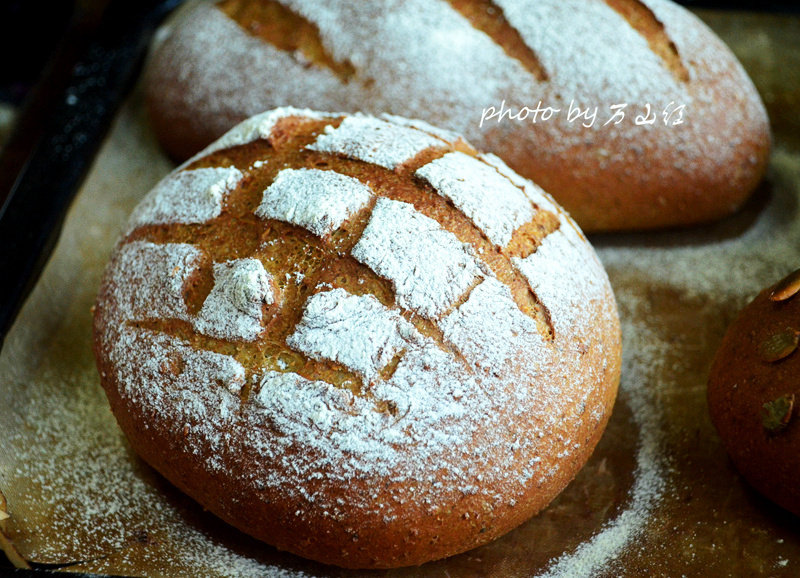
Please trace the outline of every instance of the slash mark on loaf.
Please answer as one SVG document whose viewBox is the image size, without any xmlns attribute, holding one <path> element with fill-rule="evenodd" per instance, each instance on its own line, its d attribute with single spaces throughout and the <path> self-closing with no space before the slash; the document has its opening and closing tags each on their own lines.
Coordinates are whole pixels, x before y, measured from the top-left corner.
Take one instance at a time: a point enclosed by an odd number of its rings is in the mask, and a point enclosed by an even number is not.
<svg viewBox="0 0 800 578">
<path fill-rule="evenodd" d="M 275 0 L 263 0 L 259 2 L 242 2 L 238 0 L 228 0 L 217 4 L 219 8 L 251 35 L 255 36 L 281 50 L 293 54 L 302 54 L 310 64 L 330 69 L 341 81 L 346 83 L 352 78 L 356 71 L 353 65 L 347 60 L 335 61 L 323 44 L 318 28 L 312 23 Z"/>
<path fill-rule="evenodd" d="M 500 7 L 490 0 L 448 0 L 449 4 L 460 13 L 477 29 L 488 35 L 510 57 L 516 60 L 540 82 L 547 82 L 549 76 L 537 56 L 525 42 L 518 31 L 509 23 Z"/>
<path fill-rule="evenodd" d="M 650 48 L 662 61 L 666 67 L 678 81 L 684 83 L 689 81 L 689 73 L 682 62 L 676 46 L 666 33 L 663 23 L 658 20 L 650 8 L 639 0 L 604 0 L 608 6 L 619 14 L 647 41 Z"/>
</svg>

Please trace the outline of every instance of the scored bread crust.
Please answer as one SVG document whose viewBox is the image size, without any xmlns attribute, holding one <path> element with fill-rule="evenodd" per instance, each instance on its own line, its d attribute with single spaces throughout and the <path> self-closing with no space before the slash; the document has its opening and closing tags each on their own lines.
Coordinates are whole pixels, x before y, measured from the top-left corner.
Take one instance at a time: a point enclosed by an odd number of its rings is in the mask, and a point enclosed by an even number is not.
<svg viewBox="0 0 800 578">
<path fill-rule="evenodd" d="M 769 124 L 764 106 L 750 79 L 729 49 L 694 15 L 674 3 L 661 0 L 542 0 L 519 2 L 508 0 L 410 0 L 406 2 L 318 2 L 314 0 L 226 0 L 216 6 L 201 2 L 166 29 L 145 71 L 147 101 L 157 136 L 170 154 L 183 160 L 243 119 L 272 107 L 288 105 L 321 109 L 395 114 L 421 119 L 464 135 L 480 149 L 495 153 L 521 175 L 536 182 L 556 198 L 586 231 L 640 229 L 685 225 L 716 219 L 734 212 L 753 191 L 765 172 L 770 146 Z M 552 119 L 535 121 L 531 111 L 519 119 L 486 120 L 481 128 L 482 111 L 502 106 L 514 114 L 540 106 L 561 109 Z M 583 110 L 599 108 L 593 127 L 582 127 L 585 117 L 568 118 L 571 105 Z M 613 106 L 625 104 L 623 121 L 616 125 Z M 681 124 L 673 126 L 679 106 L 684 106 Z M 648 117 L 655 123 L 636 126 L 638 116 Z"/>
<path fill-rule="evenodd" d="M 477 153 L 465 140 L 417 121 L 285 109 L 263 113 L 241 124 L 163 180 L 135 210 L 105 272 L 94 314 L 95 355 L 113 413 L 137 453 L 183 491 L 230 524 L 279 548 L 326 563 L 355 568 L 383 568 L 417 564 L 465 551 L 502 535 L 542 509 L 569 483 L 591 454 L 610 416 L 620 375 L 620 330 L 614 297 L 602 266 L 575 223 L 538 186 L 517 176 L 495 156 Z"/>
</svg>

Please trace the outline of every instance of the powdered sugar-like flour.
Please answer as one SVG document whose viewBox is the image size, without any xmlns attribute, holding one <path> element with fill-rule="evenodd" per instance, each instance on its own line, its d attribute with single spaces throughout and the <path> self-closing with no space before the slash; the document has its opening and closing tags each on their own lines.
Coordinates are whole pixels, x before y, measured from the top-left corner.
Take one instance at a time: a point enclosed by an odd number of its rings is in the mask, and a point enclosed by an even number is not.
<svg viewBox="0 0 800 578">
<path fill-rule="evenodd" d="M 433 317 L 440 314 L 464 293 L 480 272 L 478 264 L 467 246 L 459 241 L 452 233 L 441 228 L 434 220 L 419 213 L 410 204 L 380 198 L 376 204 L 367 227 L 352 253 L 356 259 L 372 268 L 379 274 L 391 280 L 397 294 L 398 303 L 424 316 Z"/>
<path fill-rule="evenodd" d="M 275 180 L 264 193 L 262 201 L 255 214 L 266 219 L 277 219 L 304 227 L 318 236 L 323 236 L 340 227 L 343 222 L 368 203 L 372 196 L 371 189 L 356 179 L 332 172 L 313 169 L 285 169 L 279 173 Z"/>
<path fill-rule="evenodd" d="M 197 330 L 204 334 L 230 340 L 254 341 L 263 331 L 262 320 L 262 305 L 271 305 L 276 301 L 271 283 L 271 277 L 265 270 L 262 263 L 256 259 L 248 258 L 234 260 L 223 263 L 215 263 L 213 268 L 215 284 L 205 301 L 194 323 Z"/>
<path fill-rule="evenodd" d="M 410 127 L 402 128 L 377 118 L 362 116 L 349 116 L 337 128 L 327 127 L 325 131 L 315 142 L 307 147 L 311 150 L 336 153 L 391 169 L 410 159 L 427 148 L 444 145 L 442 141 L 425 132 Z"/>
<path fill-rule="evenodd" d="M 504 248 L 511 240 L 514 231 L 533 217 L 533 208 L 520 188 L 503 179 L 498 179 L 497 171 L 490 166 L 463 153 L 449 153 L 419 169 L 416 174 L 429 182 L 441 194 L 452 201 L 455 205 L 475 222 L 494 244 Z M 487 196 L 486 191 L 492 191 Z"/>
<path fill-rule="evenodd" d="M 132 214 L 130 221 L 131 230 L 139 226 L 151 224 L 190 223 L 201 223 L 212 219 L 220 214 L 226 195 L 238 186 L 243 176 L 241 172 L 234 168 L 209 168 L 182 172 L 162 181 L 159 186 L 152 190 Z M 185 193 L 204 189 L 205 195 L 187 194 Z"/>
</svg>

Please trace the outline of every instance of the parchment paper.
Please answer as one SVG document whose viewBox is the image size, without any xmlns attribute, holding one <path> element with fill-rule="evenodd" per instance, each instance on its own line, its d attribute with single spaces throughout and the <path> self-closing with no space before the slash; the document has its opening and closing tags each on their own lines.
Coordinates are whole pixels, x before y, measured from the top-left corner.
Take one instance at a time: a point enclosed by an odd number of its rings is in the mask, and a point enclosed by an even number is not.
<svg viewBox="0 0 800 578">
<path fill-rule="evenodd" d="M 159 150 L 147 124 L 138 89 L 124 107 L 68 217 L 59 245 L 0 353 L 0 492 L 0 526 L 8 551 L 35 566 L 122 575 L 440 576 L 625 575 L 797 575 L 800 571 L 800 522 L 751 491 L 732 467 L 709 420 L 705 398 L 705 381 L 716 348 L 732 316 L 758 291 L 800 265 L 800 17 L 699 12 L 738 54 L 762 93 L 774 124 L 775 146 L 767 179 L 741 213 L 718 224 L 680 231 L 591 237 L 614 285 L 622 317 L 625 353 L 621 391 L 608 430 L 588 465 L 545 512 L 495 543 L 450 559 L 415 568 L 383 572 L 349 572 L 323 566 L 281 553 L 228 527 L 181 494 L 131 452 L 108 409 L 91 353 L 91 307 L 108 254 L 134 205 L 173 166 Z"/>
</svg>

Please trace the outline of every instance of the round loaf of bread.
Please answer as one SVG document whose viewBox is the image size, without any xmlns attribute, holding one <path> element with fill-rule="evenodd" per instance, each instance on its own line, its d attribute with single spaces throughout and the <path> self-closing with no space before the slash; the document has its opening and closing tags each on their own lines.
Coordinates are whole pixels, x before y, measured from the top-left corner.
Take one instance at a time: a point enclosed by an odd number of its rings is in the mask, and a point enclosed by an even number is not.
<svg viewBox="0 0 800 578">
<path fill-rule="evenodd" d="M 620 371 L 620 331 L 614 298 L 603 268 L 577 226 L 540 188 L 516 175 L 494 156 L 479 154 L 464 141 L 417 121 L 279 108 L 247 120 L 158 184 L 137 207 L 106 271 L 95 309 L 95 351 L 101 379 L 116 418 L 137 453 L 178 487 L 230 524 L 279 548 L 322 562 L 357 568 L 408 566 L 462 552 L 500 536 L 542 509 L 571 481 L 597 444 L 613 407 Z"/>
<path fill-rule="evenodd" d="M 736 467 L 752 486 L 773 501 L 800 516 L 800 424 L 795 402 L 800 403 L 800 385 L 796 376 L 800 373 L 800 355 L 797 351 L 800 332 L 800 274 L 798 270 L 780 282 L 762 291 L 739 315 L 726 332 L 713 364 L 708 385 L 708 400 L 711 417 L 726 449 Z"/>
<path fill-rule="evenodd" d="M 223 0 L 217 4 L 201 3 L 181 15 L 165 30 L 146 71 L 147 102 L 156 132 L 168 152 L 183 160 L 242 120 L 263 110 L 286 105 L 316 109 L 399 114 L 461 133 L 480 149 L 497 154 L 518 173 L 542 186 L 570 213 L 585 231 L 643 229 L 699 223 L 730 214 L 742 204 L 764 175 L 770 144 L 768 118 L 756 89 L 730 50 L 692 14 L 668 0 L 424 0 L 353 2 L 320 2 L 316 0 Z"/>
</svg>

